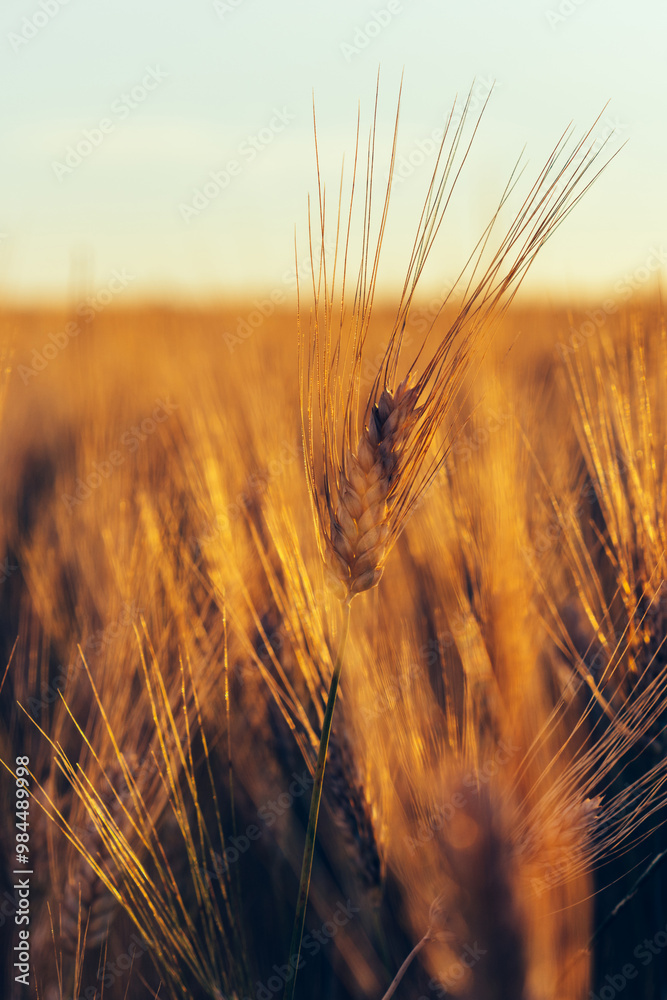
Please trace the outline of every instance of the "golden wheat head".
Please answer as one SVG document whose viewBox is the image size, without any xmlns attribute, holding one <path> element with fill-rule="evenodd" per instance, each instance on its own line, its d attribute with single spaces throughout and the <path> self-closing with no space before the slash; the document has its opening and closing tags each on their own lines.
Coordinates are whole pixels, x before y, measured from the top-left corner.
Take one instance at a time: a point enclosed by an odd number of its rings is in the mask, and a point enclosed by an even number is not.
<svg viewBox="0 0 667 1000">
<path fill-rule="evenodd" d="M 385 559 L 417 501 L 430 484 L 446 455 L 451 439 L 432 451 L 433 440 L 452 410 L 493 319 L 508 305 L 536 254 L 586 189 L 582 183 L 596 155 L 589 131 L 568 154 L 569 131 L 562 137 L 496 249 L 487 257 L 491 233 L 499 213 L 516 182 L 513 172 L 498 208 L 461 273 L 466 290 L 450 326 L 435 347 L 428 348 L 429 331 L 406 373 L 399 379 L 402 346 L 411 304 L 478 126 L 479 118 L 460 158 L 469 99 L 457 124 L 452 107 L 418 227 L 395 320 L 369 395 L 361 399 L 361 371 L 377 281 L 380 255 L 387 218 L 397 140 L 398 111 L 394 132 L 390 169 L 377 236 L 371 237 L 378 93 L 368 144 L 360 262 L 350 323 L 344 317 L 346 275 L 349 267 L 352 216 L 359 155 L 359 124 L 346 232 L 341 232 L 342 180 L 332 269 L 327 262 L 324 188 L 318 166 L 319 220 L 319 260 L 316 264 L 311 231 L 311 270 L 314 307 L 308 339 L 302 333 L 299 305 L 299 342 L 302 430 L 306 470 L 322 558 L 339 596 L 344 600 L 375 586 L 381 578 Z M 343 248 L 342 287 L 337 286 L 338 257 Z"/>
</svg>

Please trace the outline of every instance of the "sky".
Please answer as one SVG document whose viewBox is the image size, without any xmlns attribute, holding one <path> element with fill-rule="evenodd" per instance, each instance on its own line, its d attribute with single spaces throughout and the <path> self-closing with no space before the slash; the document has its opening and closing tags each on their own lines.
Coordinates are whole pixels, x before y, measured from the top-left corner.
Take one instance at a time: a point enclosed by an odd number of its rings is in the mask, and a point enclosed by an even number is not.
<svg viewBox="0 0 667 1000">
<path fill-rule="evenodd" d="M 601 294 L 627 280 L 648 288 L 664 278 L 667 259 L 666 4 L 657 0 L 474 0 L 456 4 L 446 0 L 339 0 L 334 5 L 298 0 L 4 0 L 0 13 L 0 132 L 0 297 L 15 301 L 57 300 L 109 287 L 118 298 L 200 302 L 294 293 L 295 243 L 301 262 L 308 247 L 308 196 L 317 196 L 312 106 L 315 101 L 321 172 L 333 202 L 343 161 L 350 176 L 358 109 L 364 136 L 371 122 L 378 70 L 380 74 L 377 175 L 386 177 L 399 86 L 403 77 L 398 149 L 404 175 L 395 181 L 378 286 L 388 294 L 400 283 L 434 160 L 428 139 L 473 87 L 473 112 L 492 93 L 424 283 L 425 295 L 446 287 L 485 225 L 519 155 L 524 150 L 525 192 L 565 128 L 571 123 L 580 135 L 601 115 L 592 135 L 617 156 L 541 253 L 527 280 L 527 290 L 556 297 Z"/>
</svg>

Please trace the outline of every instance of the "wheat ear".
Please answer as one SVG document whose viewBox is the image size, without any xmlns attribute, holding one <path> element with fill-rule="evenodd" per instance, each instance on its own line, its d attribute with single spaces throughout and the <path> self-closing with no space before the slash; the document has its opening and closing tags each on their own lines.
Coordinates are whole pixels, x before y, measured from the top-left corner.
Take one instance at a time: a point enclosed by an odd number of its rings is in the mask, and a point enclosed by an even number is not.
<svg viewBox="0 0 667 1000">
<path fill-rule="evenodd" d="M 77 854 L 77 864 L 66 883 L 61 911 L 61 943 L 68 952 L 76 955 L 83 933 L 83 948 L 87 950 L 100 946 L 106 939 L 111 924 L 118 911 L 118 902 L 86 858 L 96 859 L 99 865 L 110 870 L 115 870 L 111 855 L 93 816 L 89 815 L 85 830 L 81 831 L 80 838 L 86 853 Z M 106 810 L 111 820 L 126 832 L 127 825 L 124 821 L 123 808 L 129 801 L 129 793 L 123 786 L 123 775 L 118 762 L 113 760 L 108 767 L 106 779 L 108 784 L 99 795 L 100 808 Z M 130 759 L 130 763 L 136 765 L 134 754 Z"/>
<path fill-rule="evenodd" d="M 375 586 L 381 577 L 390 532 L 388 499 L 399 470 L 400 458 L 416 399 L 414 390 L 409 389 L 407 382 L 402 382 L 394 394 L 385 389 L 372 409 L 368 425 L 361 433 L 356 453 L 347 450 L 342 465 L 339 497 L 334 509 L 330 507 L 331 532 L 329 545 L 326 552 L 326 567 L 341 598 L 355 595 Z"/>
</svg>

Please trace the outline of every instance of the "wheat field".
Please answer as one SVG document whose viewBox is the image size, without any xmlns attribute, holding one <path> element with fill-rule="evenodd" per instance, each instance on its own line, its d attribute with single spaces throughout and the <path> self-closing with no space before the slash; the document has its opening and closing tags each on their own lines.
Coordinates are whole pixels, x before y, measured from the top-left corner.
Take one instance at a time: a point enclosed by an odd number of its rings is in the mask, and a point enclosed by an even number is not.
<svg viewBox="0 0 667 1000">
<path fill-rule="evenodd" d="M 375 247 L 367 180 L 360 242 L 345 236 L 345 214 L 333 212 L 340 264 L 351 276 L 345 291 L 332 273 L 322 195 L 313 199 L 312 267 L 306 270 L 297 310 L 265 299 L 221 308 L 2 309 L 0 411 L 1 712 L 3 928 L 20 928 L 26 895 L 12 891 L 29 857 L 29 940 L 3 933 L 4 997 L 99 1000 L 302 997 L 497 1000 L 607 1000 L 621 992 L 650 1000 L 667 997 L 665 876 L 659 865 L 665 848 L 665 516 L 667 508 L 667 329 L 658 295 L 550 306 L 513 295 L 524 270 L 579 194 L 576 160 L 573 177 L 544 204 L 542 180 L 510 223 L 463 291 L 435 310 L 420 299 L 417 282 L 447 201 L 437 183 L 428 196 L 402 296 L 375 296 Z M 290 945 L 323 730 L 332 719 L 301 939 Z M 333 716 L 326 698 L 341 673 Z"/>
</svg>

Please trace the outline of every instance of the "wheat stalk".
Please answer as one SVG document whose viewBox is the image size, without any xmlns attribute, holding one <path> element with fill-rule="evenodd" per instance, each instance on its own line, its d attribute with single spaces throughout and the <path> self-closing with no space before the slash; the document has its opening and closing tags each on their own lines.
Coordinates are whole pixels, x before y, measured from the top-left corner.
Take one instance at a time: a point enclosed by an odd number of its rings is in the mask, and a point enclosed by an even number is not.
<svg viewBox="0 0 667 1000">
<path fill-rule="evenodd" d="M 449 414 L 475 358 L 484 333 L 499 310 L 510 302 L 534 257 L 582 194 L 581 183 L 597 154 L 586 148 L 589 131 L 555 172 L 569 135 L 560 141 L 481 277 L 473 283 L 498 214 L 514 184 L 513 175 L 496 212 L 474 252 L 474 265 L 456 319 L 417 375 L 417 363 L 426 348 L 426 338 L 403 379 L 396 385 L 406 322 L 418 284 L 479 123 L 479 117 L 460 164 L 457 159 L 470 99 L 457 126 L 453 127 L 454 108 L 444 135 L 422 213 L 394 326 L 383 358 L 360 417 L 360 375 L 377 281 L 380 256 L 387 218 L 397 139 L 399 96 L 389 174 L 376 244 L 370 249 L 378 94 L 376 89 L 375 111 L 368 144 L 361 259 L 349 338 L 342 346 L 343 306 L 336 333 L 334 303 L 341 211 L 339 202 L 333 274 L 329 281 L 326 257 L 326 215 L 315 128 L 319 205 L 320 262 L 316 269 L 311 237 L 311 273 L 315 306 L 314 325 L 307 348 L 302 331 L 299 299 L 299 364 L 302 430 L 306 472 L 320 549 L 330 580 L 343 605 L 343 627 L 322 728 L 289 958 L 296 969 L 284 995 L 290 1000 L 294 997 L 328 744 L 348 631 L 350 602 L 358 594 L 376 586 L 382 576 L 385 559 L 416 503 L 434 479 L 448 451 L 429 458 L 434 437 Z M 345 242 L 341 299 L 343 303 L 359 149 L 358 124 L 351 198 Z M 316 423 L 322 439 L 316 455 L 315 438 Z M 320 306 L 325 316 L 320 326 Z"/>
</svg>

